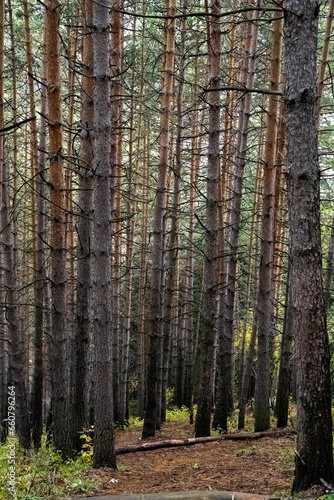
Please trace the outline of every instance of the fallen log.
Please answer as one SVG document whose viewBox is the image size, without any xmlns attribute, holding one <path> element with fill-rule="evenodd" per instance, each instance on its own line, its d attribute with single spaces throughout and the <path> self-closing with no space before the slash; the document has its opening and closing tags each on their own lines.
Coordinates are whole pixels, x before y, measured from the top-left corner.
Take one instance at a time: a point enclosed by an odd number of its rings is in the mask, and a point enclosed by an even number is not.
<svg viewBox="0 0 334 500">
<path fill-rule="evenodd" d="M 169 440 L 152 442 L 150 441 L 137 444 L 120 447 L 116 447 L 116 455 L 121 455 L 149 450 L 153 450 L 163 448 L 170 448 L 186 446 L 215 441 L 228 440 L 251 440 L 260 439 L 266 437 L 282 437 L 295 434 L 295 431 L 291 430 L 269 430 L 267 431 L 251 433 L 244 432 L 238 433 L 222 434 L 218 436 L 201 437 L 197 438 L 191 438 L 180 440 Z"/>
<path fill-rule="evenodd" d="M 113 496 L 93 497 L 89 497 L 89 500 L 270 500 L 269 496 L 246 493 L 236 493 L 224 491 L 187 491 L 183 492 L 165 492 L 150 494 L 141 494 L 121 495 Z"/>
</svg>

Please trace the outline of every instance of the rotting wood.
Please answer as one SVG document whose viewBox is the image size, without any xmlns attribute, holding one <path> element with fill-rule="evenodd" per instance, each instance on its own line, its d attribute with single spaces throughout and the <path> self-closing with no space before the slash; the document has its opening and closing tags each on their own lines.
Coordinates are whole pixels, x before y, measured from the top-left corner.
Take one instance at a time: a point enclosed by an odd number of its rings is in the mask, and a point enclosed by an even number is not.
<svg viewBox="0 0 334 500">
<path fill-rule="evenodd" d="M 192 438 L 181 440 L 175 440 L 148 442 L 116 448 L 116 455 L 122 455 L 124 454 L 156 449 L 186 446 L 209 442 L 224 440 L 251 440 L 260 439 L 266 437 L 284 437 L 295 434 L 294 430 L 271 430 L 263 432 L 249 433 L 245 432 L 241 433 L 234 433 L 215 436 Z"/>
</svg>

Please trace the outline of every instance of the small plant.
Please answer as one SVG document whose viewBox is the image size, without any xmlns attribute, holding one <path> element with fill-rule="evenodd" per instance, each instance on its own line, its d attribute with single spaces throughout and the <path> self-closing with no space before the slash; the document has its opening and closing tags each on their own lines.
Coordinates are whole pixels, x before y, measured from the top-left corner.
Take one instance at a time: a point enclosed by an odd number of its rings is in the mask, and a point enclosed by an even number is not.
<svg viewBox="0 0 334 500">
<path fill-rule="evenodd" d="M 256 450 L 252 447 L 250 448 L 245 448 L 238 450 L 237 449 L 236 456 L 239 457 L 244 456 L 248 456 L 255 455 L 256 454 Z"/>
<path fill-rule="evenodd" d="M 195 463 L 191 465 L 191 468 L 194 470 L 200 470 L 202 467 L 200 463 Z"/>
<path fill-rule="evenodd" d="M 330 493 L 323 495 L 317 498 L 317 500 L 334 500 L 334 493 Z"/>
<path fill-rule="evenodd" d="M 280 457 L 280 460 L 284 462 L 289 462 L 294 463 L 295 455 L 296 454 L 292 451 L 286 451 L 282 453 Z M 334 499 L 330 499 L 333 500 L 334 500 Z"/>
<path fill-rule="evenodd" d="M 128 467 L 126 465 L 119 463 L 118 462 L 117 467 L 118 472 L 124 472 L 128 471 Z"/>
<path fill-rule="evenodd" d="M 172 388 L 167 388 L 166 391 L 166 401 L 167 409 L 170 409 L 173 405 L 174 404 L 175 390 Z"/>
<path fill-rule="evenodd" d="M 72 492 L 79 493 L 86 493 L 86 492 L 95 488 L 95 484 L 91 481 L 86 478 L 82 479 L 81 478 L 70 484 L 70 488 Z"/>
<path fill-rule="evenodd" d="M 90 429 L 86 429 L 81 433 L 80 437 L 83 441 L 81 453 L 80 451 L 79 456 L 80 454 L 79 461 L 82 463 L 91 463 L 92 458 L 93 454 L 93 435 L 94 429 L 92 425 Z"/>
<path fill-rule="evenodd" d="M 263 450 L 264 451 L 261 445 L 259 444 L 257 445 L 252 445 L 246 448 L 244 448 L 237 450 L 236 455 L 237 457 L 244 456 L 250 456 L 258 454 L 263 454 Z"/>
<path fill-rule="evenodd" d="M 132 427 L 139 427 L 143 425 L 143 419 L 142 419 L 139 417 L 134 416 L 130 416 L 129 421 L 129 428 Z"/>
<path fill-rule="evenodd" d="M 294 465 L 295 455 L 293 451 L 285 451 L 280 454 L 279 459 L 279 464 L 277 467 L 278 472 L 282 473 L 286 473 L 291 472 L 294 470 Z"/>
<path fill-rule="evenodd" d="M 166 420 L 169 421 L 173 421 L 188 420 L 189 418 L 189 410 L 186 406 L 182 406 L 182 408 L 174 408 L 167 410 L 166 415 Z"/>
</svg>

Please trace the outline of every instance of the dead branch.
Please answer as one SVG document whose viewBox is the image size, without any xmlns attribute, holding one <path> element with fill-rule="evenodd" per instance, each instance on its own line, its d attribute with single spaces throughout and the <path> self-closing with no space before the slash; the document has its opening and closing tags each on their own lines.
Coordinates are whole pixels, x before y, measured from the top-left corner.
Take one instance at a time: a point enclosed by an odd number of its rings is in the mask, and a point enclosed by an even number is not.
<svg viewBox="0 0 334 500">
<path fill-rule="evenodd" d="M 193 445 L 208 442 L 227 440 L 251 440 L 260 439 L 266 437 L 282 437 L 295 434 L 295 431 L 291 430 L 270 430 L 268 431 L 252 433 L 243 432 L 239 433 L 223 434 L 216 436 L 193 438 L 182 440 L 169 440 L 153 442 L 149 441 L 147 442 L 142 442 L 138 444 L 125 446 L 116 448 L 116 455 L 123 455 L 129 453 L 139 452 L 149 450 L 154 450 L 162 448 L 169 448 Z"/>
</svg>

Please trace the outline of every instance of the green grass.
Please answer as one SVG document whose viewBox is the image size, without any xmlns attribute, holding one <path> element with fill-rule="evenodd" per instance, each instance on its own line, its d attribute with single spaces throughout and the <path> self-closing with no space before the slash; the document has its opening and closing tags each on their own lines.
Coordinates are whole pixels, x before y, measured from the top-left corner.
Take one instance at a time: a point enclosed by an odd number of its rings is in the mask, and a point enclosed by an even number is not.
<svg viewBox="0 0 334 500">
<path fill-rule="evenodd" d="M 249 446 L 245 448 L 242 448 L 236 451 L 236 456 L 240 457 L 243 456 L 261 455 L 266 452 L 265 451 L 264 445 L 261 443 L 257 443 Z"/>
<path fill-rule="evenodd" d="M 285 451 L 279 454 L 279 464 L 276 468 L 279 473 L 288 473 L 293 472 L 294 469 L 295 455 L 294 451 Z"/>
</svg>

